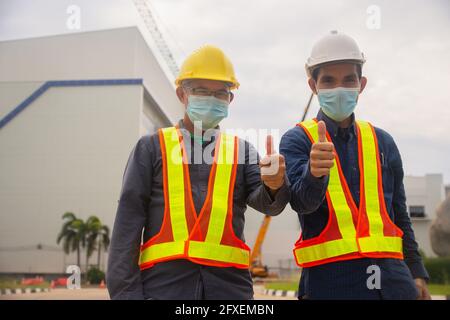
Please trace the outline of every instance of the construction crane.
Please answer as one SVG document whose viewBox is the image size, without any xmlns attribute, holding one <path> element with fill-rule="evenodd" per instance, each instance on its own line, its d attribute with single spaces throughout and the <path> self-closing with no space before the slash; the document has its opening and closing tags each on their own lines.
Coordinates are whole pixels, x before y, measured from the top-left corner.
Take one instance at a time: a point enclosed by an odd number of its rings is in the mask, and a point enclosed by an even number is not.
<svg viewBox="0 0 450 320">
<path fill-rule="evenodd" d="M 179 72 L 179 68 L 164 38 L 162 33 L 158 27 L 157 23 L 151 9 L 150 4 L 148 0 L 133 0 L 134 5 L 139 13 L 141 18 L 154 41 L 157 47 L 169 69 L 175 78 Z"/>
<path fill-rule="evenodd" d="M 271 220 L 271 216 L 266 215 L 264 218 L 260 228 L 259 229 L 257 237 L 253 248 L 251 253 L 250 260 L 250 271 L 253 277 L 265 278 L 270 276 L 267 265 L 264 265 L 262 259 L 262 246 Z M 314 95 L 312 92 L 304 110 L 303 115 L 301 121 L 305 120 L 311 104 Z"/>
<path fill-rule="evenodd" d="M 262 254 L 261 250 L 263 242 L 271 220 L 271 216 L 266 215 L 264 218 L 261 226 L 258 233 L 250 258 L 251 263 L 250 267 L 250 271 L 253 277 L 258 277 L 265 278 L 269 275 L 267 266 L 263 264 L 262 259 Z"/>
</svg>

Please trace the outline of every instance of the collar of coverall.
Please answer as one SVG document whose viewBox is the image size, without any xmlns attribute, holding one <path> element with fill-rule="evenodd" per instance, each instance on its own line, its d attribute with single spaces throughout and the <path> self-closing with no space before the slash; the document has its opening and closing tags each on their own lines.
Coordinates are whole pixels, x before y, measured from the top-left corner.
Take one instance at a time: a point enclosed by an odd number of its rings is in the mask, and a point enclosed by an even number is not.
<svg viewBox="0 0 450 320">
<path fill-rule="evenodd" d="M 316 117 L 318 121 L 322 120 L 325 122 L 327 130 L 330 135 L 331 136 L 336 137 L 340 130 L 344 130 L 346 129 L 339 128 L 338 123 L 330 118 L 320 109 Z M 350 127 L 345 131 L 347 131 L 355 136 L 356 136 L 355 115 L 356 114 L 352 113 L 351 118 L 351 123 Z"/>
<path fill-rule="evenodd" d="M 188 140 L 192 142 L 196 142 L 196 141 L 193 136 L 194 135 L 190 133 L 186 128 L 184 124 L 183 119 L 180 119 L 178 123 L 178 127 L 181 129 L 186 129 L 186 130 L 181 130 L 181 131 L 183 135 L 184 139 L 190 139 Z M 212 135 L 209 134 L 204 136 L 202 139 L 203 144 L 208 144 L 214 141 L 215 141 L 216 138 L 220 131 L 220 127 L 218 125 L 215 129 L 214 127 L 214 134 Z"/>
</svg>

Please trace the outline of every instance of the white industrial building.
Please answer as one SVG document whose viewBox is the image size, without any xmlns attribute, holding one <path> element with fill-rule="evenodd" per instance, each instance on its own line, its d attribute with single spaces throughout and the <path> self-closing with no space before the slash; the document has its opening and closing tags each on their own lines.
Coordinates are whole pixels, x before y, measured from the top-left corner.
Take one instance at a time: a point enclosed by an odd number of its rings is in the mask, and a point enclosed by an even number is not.
<svg viewBox="0 0 450 320">
<path fill-rule="evenodd" d="M 411 219 L 416 238 L 420 248 L 427 257 L 432 257 L 436 256 L 431 247 L 429 231 L 431 225 L 436 216 L 436 210 L 445 198 L 445 188 L 442 174 L 428 174 L 424 176 L 406 176 L 404 180 L 406 195 L 407 193 L 407 206 Z"/>
<path fill-rule="evenodd" d="M 85 219 L 91 215 L 96 215 L 112 229 L 124 170 L 129 153 L 141 135 L 172 124 L 182 117 L 183 109 L 174 92 L 174 86 L 166 70 L 158 61 L 157 56 L 136 27 L 114 29 L 0 42 L 0 272 L 30 273 L 64 272 L 66 265 L 75 263 L 75 255 L 65 256 L 56 243 L 56 238 L 62 224 L 61 215 L 68 210 Z M 90 261 L 96 263 L 95 253 Z"/>
</svg>

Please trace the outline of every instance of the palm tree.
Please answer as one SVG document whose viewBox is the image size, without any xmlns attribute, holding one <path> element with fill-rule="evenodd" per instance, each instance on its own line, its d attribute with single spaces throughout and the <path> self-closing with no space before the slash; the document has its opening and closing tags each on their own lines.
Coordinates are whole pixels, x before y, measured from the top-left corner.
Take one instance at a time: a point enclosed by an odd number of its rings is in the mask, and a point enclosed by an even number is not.
<svg viewBox="0 0 450 320">
<path fill-rule="evenodd" d="M 61 218 L 65 221 L 57 238 L 58 245 L 63 240 L 63 248 L 65 253 L 68 254 L 75 251 L 77 252 L 77 265 L 80 266 L 80 247 L 83 246 L 84 248 L 85 240 L 84 231 L 85 229 L 84 222 L 80 219 L 76 217 L 74 213 L 70 212 L 65 212 Z"/>
<path fill-rule="evenodd" d="M 110 242 L 109 233 L 109 228 L 105 225 L 102 224 L 99 218 L 95 216 L 91 216 L 85 221 L 76 217 L 75 213 L 69 212 L 65 212 L 61 218 L 65 221 L 57 238 L 58 245 L 63 240 L 63 248 L 65 253 L 68 254 L 75 251 L 77 252 L 77 264 L 79 267 L 81 258 L 80 255 L 81 248 L 86 248 L 86 261 L 85 272 L 87 272 L 89 268 L 89 259 L 95 250 L 98 250 L 98 254 L 97 267 L 100 268 L 100 260 L 102 248 L 106 251 L 108 248 Z"/>
<path fill-rule="evenodd" d="M 100 229 L 101 223 L 98 217 L 94 216 L 90 216 L 86 221 L 85 223 L 86 229 L 86 272 L 87 272 L 89 268 L 87 267 L 89 266 L 88 261 L 91 255 L 92 255 L 96 248 L 96 240 L 98 232 L 99 227 Z"/>
<path fill-rule="evenodd" d="M 97 268 L 100 269 L 100 265 L 102 246 L 104 251 L 107 251 L 110 243 L 109 232 L 110 234 L 109 227 L 105 225 L 102 225 L 99 231 L 98 244 L 98 251 L 97 264 Z"/>
<path fill-rule="evenodd" d="M 98 217 L 94 216 L 90 216 L 86 222 L 86 245 L 87 249 L 86 254 L 86 266 L 88 266 L 88 260 L 96 249 L 98 250 L 97 267 L 100 268 L 100 262 L 102 247 L 106 251 L 108 248 L 110 240 L 109 237 L 109 228 L 105 225 L 103 225 Z"/>
</svg>

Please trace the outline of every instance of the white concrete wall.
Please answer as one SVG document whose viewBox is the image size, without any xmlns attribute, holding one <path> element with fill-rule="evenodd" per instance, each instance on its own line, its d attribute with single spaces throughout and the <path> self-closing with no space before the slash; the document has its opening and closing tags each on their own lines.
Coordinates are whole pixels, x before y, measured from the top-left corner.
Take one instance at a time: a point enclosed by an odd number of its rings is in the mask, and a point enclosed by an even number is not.
<svg viewBox="0 0 450 320">
<path fill-rule="evenodd" d="M 83 218 L 96 214 L 106 224 L 112 227 L 124 169 L 129 153 L 139 137 L 139 120 L 142 101 L 143 89 L 139 84 L 130 86 L 108 86 L 51 88 L 20 114 L 0 130 L 0 242 L 2 247 L 10 247 L 35 245 L 39 243 L 56 246 L 56 237 L 62 222 L 61 217 L 64 212 L 71 211 Z M 27 271 L 42 272 L 62 269 L 62 254 L 56 261 L 45 253 L 28 256 L 22 253 L 0 252 L 0 271 Z"/>
<path fill-rule="evenodd" d="M 72 211 L 83 219 L 95 214 L 112 229 L 124 171 L 130 151 L 142 134 L 177 121 L 183 115 L 183 108 L 176 97 L 172 80 L 167 78 L 136 27 L 123 28 L 0 42 L 0 120 L 45 82 L 51 80 L 77 80 L 143 78 L 144 85 L 57 87 L 51 88 L 0 130 L 0 272 L 64 272 L 64 266 L 76 263 L 75 255 L 65 256 L 58 248 L 38 251 L 32 248 L 40 244 L 56 248 L 56 238 L 62 223 L 61 217 L 64 212 Z M 97 257 L 95 253 L 90 262 L 95 264 Z M 102 257 L 103 266 L 106 259 Z"/>
<path fill-rule="evenodd" d="M 139 31 L 136 27 L 114 29 L 67 34 L 19 40 L 0 41 L 0 81 L 10 82 L 19 81 L 29 82 L 36 81 L 44 82 L 50 80 L 143 78 L 147 90 L 156 102 L 156 106 L 164 113 L 170 121 L 175 122 L 183 115 L 183 109 L 176 96 L 173 92 L 174 86 L 172 79 L 168 79 Z"/>
<path fill-rule="evenodd" d="M 29 96 L 42 85 L 45 83 L 41 81 L 23 81 L 19 82 L 0 82 L 0 120 L 7 114 L 16 106 L 20 104 L 24 99 L 24 98 Z"/>
<path fill-rule="evenodd" d="M 156 108 L 153 100 L 147 92 L 143 97 L 142 105 L 140 114 L 141 132 L 140 131 L 141 136 L 147 134 L 155 133 L 157 129 L 163 126 L 168 126 L 167 121 L 165 116 L 160 112 L 158 108 Z"/>
<path fill-rule="evenodd" d="M 428 256 L 432 257 L 436 256 L 432 249 L 430 241 L 429 229 L 433 220 L 436 216 L 436 210 L 445 197 L 445 189 L 442 174 L 428 174 L 424 176 L 406 176 L 404 181 L 406 194 L 407 194 L 407 206 L 415 205 L 424 206 L 426 217 L 424 218 L 411 218 L 414 231 L 420 249 Z"/>
</svg>

